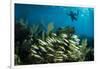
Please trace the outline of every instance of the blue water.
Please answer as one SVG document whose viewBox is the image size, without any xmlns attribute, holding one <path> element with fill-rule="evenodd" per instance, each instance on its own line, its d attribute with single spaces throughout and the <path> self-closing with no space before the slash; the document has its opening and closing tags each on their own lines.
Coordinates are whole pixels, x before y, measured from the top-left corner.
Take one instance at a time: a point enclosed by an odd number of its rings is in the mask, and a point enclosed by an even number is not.
<svg viewBox="0 0 100 69">
<path fill-rule="evenodd" d="M 15 19 L 18 20 L 21 18 L 25 20 L 30 24 L 42 22 L 46 28 L 49 22 L 50 23 L 52 22 L 54 24 L 55 28 L 56 30 L 56 28 L 68 26 L 75 27 L 76 33 L 77 35 L 91 37 L 93 38 L 94 36 L 94 10 L 93 8 L 89 8 L 85 7 L 86 8 L 82 7 L 77 7 L 61 6 L 53 6 L 41 5 L 21 4 L 15 4 Z M 74 13 L 78 11 L 79 11 L 79 14 L 77 18 L 77 21 L 72 21 L 70 16 L 66 15 L 71 11 L 75 12 Z"/>
</svg>

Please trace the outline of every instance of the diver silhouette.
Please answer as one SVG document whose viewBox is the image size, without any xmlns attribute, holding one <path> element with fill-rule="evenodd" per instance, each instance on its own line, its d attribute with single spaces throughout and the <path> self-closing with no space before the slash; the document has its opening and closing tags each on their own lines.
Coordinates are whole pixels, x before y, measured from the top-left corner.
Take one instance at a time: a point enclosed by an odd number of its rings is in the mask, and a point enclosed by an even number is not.
<svg viewBox="0 0 100 69">
<path fill-rule="evenodd" d="M 67 14 L 70 16 L 72 21 L 77 21 L 77 18 L 79 14 L 79 11 L 76 12 L 78 13 L 76 13 L 72 11 L 69 12 L 71 13 Z"/>
</svg>

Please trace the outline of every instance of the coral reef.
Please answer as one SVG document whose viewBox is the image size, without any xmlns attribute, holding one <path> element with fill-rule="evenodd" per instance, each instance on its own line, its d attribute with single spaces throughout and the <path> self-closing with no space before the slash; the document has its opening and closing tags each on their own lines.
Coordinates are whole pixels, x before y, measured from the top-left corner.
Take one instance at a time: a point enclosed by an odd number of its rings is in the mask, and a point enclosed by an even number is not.
<svg viewBox="0 0 100 69">
<path fill-rule="evenodd" d="M 79 35 L 78 37 L 75 33 L 75 31 L 74 27 L 70 27 L 68 26 L 64 28 L 60 28 L 55 32 L 52 31 L 54 28 L 53 24 L 51 23 L 48 24 L 47 32 L 42 29 L 44 28 L 42 28 L 38 25 L 29 26 L 22 21 L 18 21 L 20 22 L 15 22 L 15 65 L 20 65 L 37 64 L 54 63 L 71 62 L 75 62 L 86 61 L 90 61 L 94 60 L 93 49 L 88 46 L 88 40 L 89 39 L 85 38 L 81 40 L 80 41 Z"/>
</svg>

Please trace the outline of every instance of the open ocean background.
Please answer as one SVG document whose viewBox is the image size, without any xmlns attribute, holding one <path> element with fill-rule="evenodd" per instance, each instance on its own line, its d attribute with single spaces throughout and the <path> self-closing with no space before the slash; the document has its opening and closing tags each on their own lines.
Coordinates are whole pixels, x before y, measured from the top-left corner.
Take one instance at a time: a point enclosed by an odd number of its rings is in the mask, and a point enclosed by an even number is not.
<svg viewBox="0 0 100 69">
<path fill-rule="evenodd" d="M 75 29 L 75 34 L 79 35 L 81 37 L 79 38 L 84 38 L 84 37 L 88 38 L 89 44 L 91 44 L 93 48 L 94 40 L 94 10 L 93 8 L 83 7 L 76 7 L 62 6 L 58 6 L 42 5 L 26 4 L 15 4 L 15 20 L 18 20 L 22 18 L 23 19 L 27 22 L 28 22 L 28 25 L 37 24 L 42 23 L 45 28 L 47 28 L 48 24 L 49 23 L 53 23 L 55 31 L 58 28 L 62 28 L 67 26 L 74 27 Z M 77 21 L 72 21 L 70 17 L 71 16 L 66 15 L 69 14 L 70 11 L 74 11 L 72 12 L 77 13 L 78 10 L 79 14 L 77 18 Z"/>
</svg>

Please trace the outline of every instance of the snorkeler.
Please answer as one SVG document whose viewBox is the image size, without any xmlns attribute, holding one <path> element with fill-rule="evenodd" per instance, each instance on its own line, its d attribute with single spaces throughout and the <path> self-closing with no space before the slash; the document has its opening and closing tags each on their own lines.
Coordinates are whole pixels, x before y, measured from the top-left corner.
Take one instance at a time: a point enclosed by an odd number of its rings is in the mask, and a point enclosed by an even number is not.
<svg viewBox="0 0 100 69">
<path fill-rule="evenodd" d="M 78 13 L 74 13 L 73 11 L 69 11 L 71 12 L 68 14 L 71 18 L 72 21 L 77 21 L 77 18 L 79 14 L 79 11 L 76 12 Z"/>
</svg>

